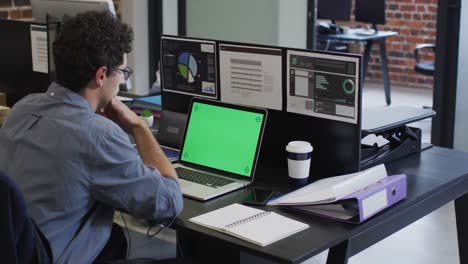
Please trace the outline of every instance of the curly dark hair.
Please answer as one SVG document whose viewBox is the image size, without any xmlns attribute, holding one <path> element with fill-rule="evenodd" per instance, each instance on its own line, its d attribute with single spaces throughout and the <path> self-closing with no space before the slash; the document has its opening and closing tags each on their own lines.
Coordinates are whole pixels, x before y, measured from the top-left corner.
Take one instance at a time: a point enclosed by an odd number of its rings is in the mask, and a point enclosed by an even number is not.
<svg viewBox="0 0 468 264">
<path fill-rule="evenodd" d="M 102 12 L 88 11 L 71 18 L 64 23 L 53 45 L 53 51 L 54 61 L 56 68 L 57 82 L 68 89 L 78 92 L 86 86 L 92 79 L 97 69 L 102 66 L 106 66 L 108 70 L 107 74 L 110 74 L 110 70 L 122 64 L 124 54 L 130 52 L 133 39 L 133 32 L 130 26 L 121 22 L 113 15 L 109 12 Z"/>
</svg>

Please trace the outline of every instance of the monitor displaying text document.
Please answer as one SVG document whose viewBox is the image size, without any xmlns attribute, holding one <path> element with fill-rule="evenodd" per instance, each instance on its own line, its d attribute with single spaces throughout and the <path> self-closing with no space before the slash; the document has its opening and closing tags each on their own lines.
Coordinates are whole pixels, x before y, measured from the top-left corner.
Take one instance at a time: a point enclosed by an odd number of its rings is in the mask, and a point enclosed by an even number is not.
<svg viewBox="0 0 468 264">
<path fill-rule="evenodd" d="M 248 105 L 278 110 L 282 110 L 282 50 L 277 48 L 268 48 L 244 45 L 237 45 L 219 44 L 219 48 L 221 100 L 228 103 Z"/>
</svg>

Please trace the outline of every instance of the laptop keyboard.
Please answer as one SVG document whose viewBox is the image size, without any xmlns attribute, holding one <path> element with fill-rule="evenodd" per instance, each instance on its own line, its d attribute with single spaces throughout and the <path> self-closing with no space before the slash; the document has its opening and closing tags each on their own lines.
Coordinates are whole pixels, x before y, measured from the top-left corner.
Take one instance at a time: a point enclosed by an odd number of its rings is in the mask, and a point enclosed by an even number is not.
<svg viewBox="0 0 468 264">
<path fill-rule="evenodd" d="M 188 181 L 193 182 L 207 186 L 217 188 L 217 187 L 221 187 L 234 182 L 234 181 L 218 177 L 198 171 L 191 170 L 185 168 L 177 167 L 175 169 L 177 173 L 179 178 Z"/>
</svg>

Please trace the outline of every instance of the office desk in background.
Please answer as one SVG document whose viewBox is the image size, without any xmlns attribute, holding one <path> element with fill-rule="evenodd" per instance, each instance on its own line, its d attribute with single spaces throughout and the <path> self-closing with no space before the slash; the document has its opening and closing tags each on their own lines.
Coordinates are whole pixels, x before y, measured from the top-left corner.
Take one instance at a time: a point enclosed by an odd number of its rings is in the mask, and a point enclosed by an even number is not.
<svg viewBox="0 0 468 264">
<path fill-rule="evenodd" d="M 265 247 L 261 247 L 207 228 L 188 222 L 190 218 L 225 206 L 237 202 L 241 202 L 248 193 L 248 189 L 240 190 L 210 201 L 203 203 L 188 199 L 184 199 L 184 209 L 173 227 L 177 230 L 178 239 L 184 255 L 190 255 L 198 263 L 215 263 L 216 260 L 223 259 L 223 263 L 239 263 L 241 251 L 249 253 L 275 262 L 286 263 L 300 263 L 330 248 L 327 264 L 346 264 L 349 258 L 405 227 L 449 202 L 455 199 L 455 206 L 460 257 L 460 263 L 468 263 L 468 251 L 465 250 L 468 245 L 468 181 L 468 153 L 434 147 L 419 153 L 410 155 L 388 164 L 387 169 L 389 174 L 406 173 L 408 182 L 408 194 L 405 200 L 386 210 L 360 225 L 355 225 L 337 222 L 319 217 L 281 209 L 276 207 L 267 208 L 283 215 L 309 224 L 310 228 Z M 277 170 L 270 168 L 259 168 L 254 186 L 269 187 L 285 191 L 288 181 L 285 171 Z"/>
<path fill-rule="evenodd" d="M 361 35 L 356 33 L 358 29 L 349 29 L 346 34 L 329 34 L 327 35 L 317 34 L 317 39 L 327 41 L 334 41 L 346 43 L 347 42 L 366 42 L 365 49 L 363 59 L 363 69 L 364 73 L 363 76 L 365 77 L 368 68 L 368 64 L 370 57 L 371 50 L 374 43 L 378 43 L 380 47 L 380 54 L 382 67 L 382 71 L 384 83 L 384 88 L 386 101 L 387 105 L 391 105 L 391 98 L 390 83 L 388 69 L 387 55 L 385 42 L 388 37 L 395 36 L 399 33 L 392 31 L 378 31 L 372 35 Z M 364 77 L 361 84 L 364 85 Z"/>
</svg>

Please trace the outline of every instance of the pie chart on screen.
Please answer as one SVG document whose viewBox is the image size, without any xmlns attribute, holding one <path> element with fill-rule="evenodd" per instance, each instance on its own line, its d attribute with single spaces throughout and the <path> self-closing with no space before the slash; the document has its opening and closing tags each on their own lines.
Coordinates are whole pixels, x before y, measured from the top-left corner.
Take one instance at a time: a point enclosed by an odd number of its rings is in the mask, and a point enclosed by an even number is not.
<svg viewBox="0 0 468 264">
<path fill-rule="evenodd" d="M 178 60 L 178 69 L 181 76 L 189 83 L 191 83 L 195 81 L 195 77 L 197 74 L 198 67 L 197 63 L 195 59 L 191 54 L 187 52 L 184 52 L 179 55 Z"/>
</svg>

